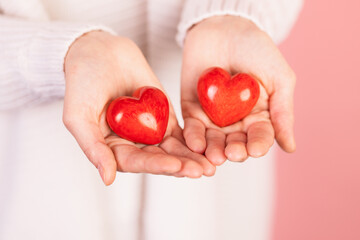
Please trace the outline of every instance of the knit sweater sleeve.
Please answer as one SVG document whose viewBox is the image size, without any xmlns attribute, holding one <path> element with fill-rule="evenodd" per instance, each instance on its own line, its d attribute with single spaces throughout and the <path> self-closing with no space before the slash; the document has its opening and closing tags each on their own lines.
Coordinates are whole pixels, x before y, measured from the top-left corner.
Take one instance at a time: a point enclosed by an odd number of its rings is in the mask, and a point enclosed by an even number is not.
<svg viewBox="0 0 360 240">
<path fill-rule="evenodd" d="M 82 24 L 77 24 L 61 22 L 35 21 L 0 15 L 0 110 L 6 110 L 47 101 L 54 99 L 64 97 L 65 84 L 63 67 L 66 54 L 71 44 L 79 37 L 85 33 L 94 30 L 112 31 L 102 26 L 98 26 Z"/>
<path fill-rule="evenodd" d="M 176 38 L 179 45 L 182 45 L 188 29 L 195 24 L 205 19 L 213 16 L 226 15 L 242 16 L 252 21 L 261 29 L 269 34 L 276 43 L 279 43 L 284 40 L 295 22 L 303 4 L 303 0 L 195 0 L 185 0 L 181 19 L 178 28 L 178 32 Z"/>
</svg>

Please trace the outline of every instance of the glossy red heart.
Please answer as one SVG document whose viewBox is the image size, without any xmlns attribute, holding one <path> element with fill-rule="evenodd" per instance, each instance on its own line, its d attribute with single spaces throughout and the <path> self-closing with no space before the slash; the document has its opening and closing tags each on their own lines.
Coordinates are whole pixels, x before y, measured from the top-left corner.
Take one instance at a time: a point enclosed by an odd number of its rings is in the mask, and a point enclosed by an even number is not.
<svg viewBox="0 0 360 240">
<path fill-rule="evenodd" d="M 200 77 L 198 83 L 197 90 L 200 103 L 203 109 L 210 119 L 218 126 L 222 127 L 230 125 L 242 119 L 249 114 L 255 105 L 260 95 L 260 90 L 258 82 L 248 74 L 240 73 L 233 76 L 223 69 L 218 67 L 214 67 L 204 71 Z"/>
<path fill-rule="evenodd" d="M 149 144 L 156 144 L 161 142 L 166 131 L 169 117 L 169 105 L 166 95 L 160 90 L 153 87 L 143 87 L 138 89 L 133 93 L 133 97 L 120 97 L 111 102 L 107 110 L 107 114 L 106 115 L 108 124 L 113 131 L 122 138 L 138 143 Z"/>
</svg>

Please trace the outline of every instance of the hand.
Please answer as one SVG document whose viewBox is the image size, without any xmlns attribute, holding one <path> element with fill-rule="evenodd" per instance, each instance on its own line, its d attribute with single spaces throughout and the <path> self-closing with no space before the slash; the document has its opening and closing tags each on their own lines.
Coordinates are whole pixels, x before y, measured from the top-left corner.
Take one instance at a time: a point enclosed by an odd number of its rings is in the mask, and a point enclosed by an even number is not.
<svg viewBox="0 0 360 240">
<path fill-rule="evenodd" d="M 257 157 L 263 156 L 273 144 L 275 136 L 280 146 L 287 152 L 294 152 L 295 144 L 293 129 L 293 98 L 295 83 L 295 75 L 269 36 L 260 30 L 250 21 L 241 17 L 229 16 L 220 16 L 207 19 L 199 23 L 189 30 L 185 41 L 183 57 L 181 92 L 182 110 L 185 123 L 184 130 L 184 137 L 189 148 L 195 152 L 201 153 L 205 152 L 206 157 L 215 165 L 220 165 L 227 159 L 234 161 L 244 161 L 248 156 Z M 256 105 L 250 114 L 240 121 L 229 126 L 221 128 L 212 123 L 200 106 L 197 96 L 197 82 L 200 75 L 205 69 L 218 65 L 233 74 L 240 72 L 248 73 L 260 82 L 260 96 Z"/>
<path fill-rule="evenodd" d="M 64 124 L 73 135 L 88 158 L 98 169 L 105 184 L 109 185 L 115 180 L 116 170 L 124 172 L 161 174 L 182 177 L 186 176 L 192 178 L 199 177 L 203 174 L 208 175 L 214 175 L 215 168 L 204 156 L 194 153 L 187 148 L 182 137 L 182 131 L 178 125 L 174 112 L 170 103 L 170 113 L 168 127 L 163 141 L 157 146 L 145 146 L 128 141 L 117 136 L 109 128 L 106 121 L 106 110 L 110 101 L 120 96 L 131 96 L 136 89 L 142 86 L 152 86 L 163 89 L 151 70 L 140 50 L 131 40 L 119 37 L 101 31 L 94 31 L 84 35 L 74 42 L 70 48 L 65 60 L 65 66 L 66 87 L 63 116 Z"/>
</svg>

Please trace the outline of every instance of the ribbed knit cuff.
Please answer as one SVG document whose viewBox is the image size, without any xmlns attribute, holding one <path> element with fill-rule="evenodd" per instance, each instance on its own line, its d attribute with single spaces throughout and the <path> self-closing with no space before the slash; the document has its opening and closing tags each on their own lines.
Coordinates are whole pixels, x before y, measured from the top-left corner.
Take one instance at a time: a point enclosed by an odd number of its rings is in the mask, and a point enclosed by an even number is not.
<svg viewBox="0 0 360 240">
<path fill-rule="evenodd" d="M 303 1 L 301 0 L 237 0 L 187 0 L 185 3 L 182 14 L 181 20 L 178 26 L 178 32 L 176 38 L 179 45 L 182 46 L 186 36 L 187 31 L 195 24 L 209 17 L 225 15 L 240 16 L 248 19 L 255 23 L 260 29 L 268 33 L 276 43 L 279 43 L 285 39 L 296 19 L 301 9 Z"/>
<path fill-rule="evenodd" d="M 109 32 L 115 34 L 113 31 L 103 26 L 77 24 L 53 22 L 39 28 L 31 39 L 24 46 L 19 55 L 19 64 L 22 75 L 26 78 L 30 88 L 36 93 L 41 95 L 41 97 L 46 98 L 53 96 L 63 96 L 65 87 L 64 62 L 65 58 L 71 44 L 78 38 L 84 34 L 91 31 L 100 30 Z"/>
<path fill-rule="evenodd" d="M 62 22 L 55 22 L 33 21 L 10 17 L 0 15 L 0 109 L 11 109 L 31 104 L 49 101 L 55 98 L 61 98 L 64 96 L 65 84 L 64 63 L 65 57 L 71 44 L 78 38 L 84 34 L 91 31 L 98 30 L 106 31 L 115 34 L 112 30 L 102 26 Z"/>
</svg>

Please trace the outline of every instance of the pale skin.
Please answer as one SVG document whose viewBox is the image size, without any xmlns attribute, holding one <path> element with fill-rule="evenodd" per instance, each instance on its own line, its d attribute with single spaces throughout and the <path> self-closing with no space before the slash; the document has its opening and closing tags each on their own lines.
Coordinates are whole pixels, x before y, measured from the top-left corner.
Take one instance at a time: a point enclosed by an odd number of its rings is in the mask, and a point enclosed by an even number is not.
<svg viewBox="0 0 360 240">
<path fill-rule="evenodd" d="M 138 173 L 146 173 L 195 178 L 214 175 L 216 165 L 221 165 L 227 158 L 232 161 L 243 161 L 249 156 L 258 157 L 267 153 L 275 138 L 285 151 L 290 152 L 295 151 L 295 143 L 293 133 L 293 94 L 295 79 L 293 72 L 269 37 L 248 20 L 238 17 L 226 17 L 212 17 L 197 24 L 187 34 L 184 49 L 182 77 L 182 107 L 185 124 L 184 131 L 179 127 L 174 112 L 171 106 L 168 128 L 163 141 L 157 146 L 145 146 L 122 139 L 113 133 L 107 125 L 105 117 L 108 104 L 118 96 L 129 96 L 138 88 L 144 86 L 153 86 L 164 90 L 149 66 L 139 48 L 131 40 L 99 31 L 90 32 L 77 39 L 69 49 L 64 65 L 66 85 L 63 119 L 65 125 L 75 138 L 87 157 L 98 170 L 105 184 L 110 185 L 115 179 L 116 171 Z M 213 124 L 202 110 L 197 100 L 196 93 L 197 78 L 203 70 L 213 66 L 219 66 L 233 73 L 240 71 L 249 73 L 261 82 L 261 93 L 259 101 L 250 115 L 241 121 L 225 128 L 220 128 Z"/>
<path fill-rule="evenodd" d="M 231 16 L 222 16 L 207 19 L 194 26 L 188 33 L 184 44 L 183 57 L 181 91 L 182 111 L 185 123 L 184 130 L 184 136 L 188 147 L 194 152 L 203 153 L 215 165 L 221 165 L 227 158 L 231 161 L 240 162 L 245 160 L 249 157 L 260 157 L 266 154 L 276 139 L 284 151 L 289 152 L 296 151 L 293 128 L 293 98 L 295 83 L 295 75 L 269 36 L 263 32 L 254 24 L 250 21 L 241 17 Z M 218 66 L 223 68 L 232 74 L 240 72 L 250 74 L 260 82 L 260 98 L 251 113 L 240 121 L 228 126 L 221 128 L 215 125 L 207 116 L 202 109 L 197 98 L 197 79 L 206 68 Z"/>
<path fill-rule="evenodd" d="M 104 183 L 109 186 L 115 179 L 116 171 L 138 173 L 145 173 L 169 175 L 180 177 L 198 178 L 203 175 L 212 176 L 215 172 L 215 168 L 203 155 L 190 151 L 183 138 L 181 129 L 178 125 L 174 112 L 171 106 L 168 127 L 163 141 L 157 146 L 145 146 L 128 141 L 119 137 L 111 131 L 106 122 L 106 110 L 110 101 L 120 96 L 131 96 L 136 89 L 143 86 L 152 86 L 162 89 L 161 85 L 147 63 L 139 48 L 129 39 L 114 36 L 105 32 L 95 31 L 87 34 L 76 40 L 69 50 L 65 60 L 66 93 L 65 91 L 63 118 L 64 124 L 73 135 L 89 160 L 97 167 Z"/>
</svg>

